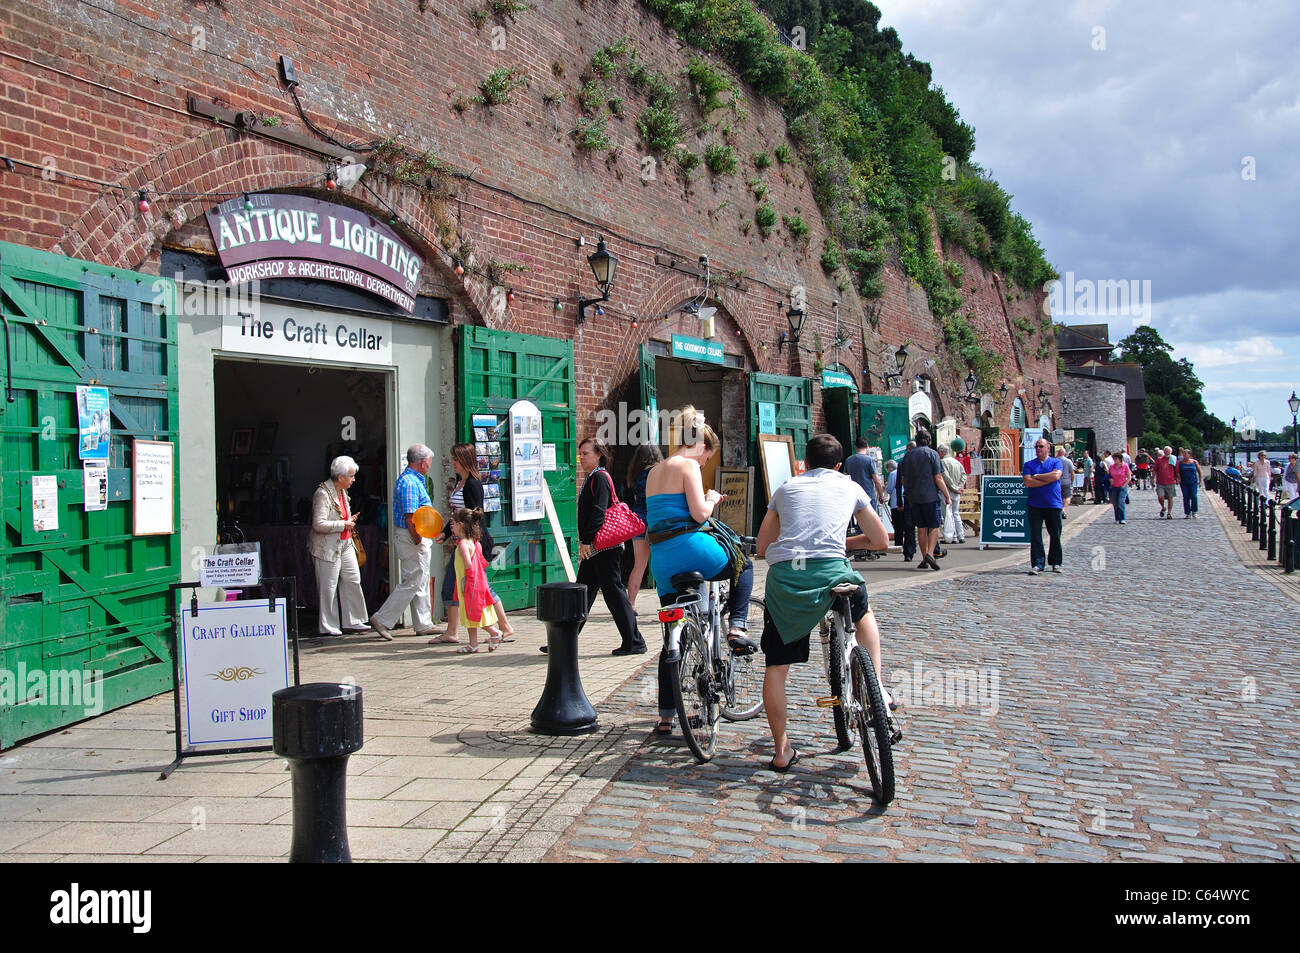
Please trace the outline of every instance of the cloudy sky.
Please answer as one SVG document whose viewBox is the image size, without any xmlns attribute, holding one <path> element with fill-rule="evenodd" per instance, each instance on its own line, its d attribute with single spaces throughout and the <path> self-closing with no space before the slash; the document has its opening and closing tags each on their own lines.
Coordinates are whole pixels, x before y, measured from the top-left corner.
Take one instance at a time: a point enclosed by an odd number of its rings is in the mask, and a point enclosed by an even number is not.
<svg viewBox="0 0 1300 953">
<path fill-rule="evenodd" d="M 1252 413 L 1261 427 L 1277 431 L 1291 420 L 1285 401 L 1300 384 L 1300 21 L 1300 5 L 1284 0 L 1251 3 L 1147 0 L 1058 2 L 1054 0 L 877 0 L 883 25 L 897 28 L 905 50 L 932 64 L 934 79 L 977 132 L 975 157 L 1013 197 L 1013 208 L 1025 215 L 1063 280 L 1073 274 L 1073 296 L 1064 287 L 1056 300 L 1072 303 L 1056 318 L 1071 323 L 1108 320 L 1114 342 L 1146 318 L 1197 369 L 1208 408 L 1224 420 Z M 1136 282 L 1127 314 L 1069 313 L 1090 291 L 1113 281 Z"/>
</svg>

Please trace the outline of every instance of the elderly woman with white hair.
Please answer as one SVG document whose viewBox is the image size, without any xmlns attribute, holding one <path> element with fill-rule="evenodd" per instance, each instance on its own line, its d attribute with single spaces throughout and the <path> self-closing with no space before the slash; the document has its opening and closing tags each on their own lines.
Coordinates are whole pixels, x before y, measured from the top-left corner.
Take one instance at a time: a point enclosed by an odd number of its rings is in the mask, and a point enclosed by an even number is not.
<svg viewBox="0 0 1300 953">
<path fill-rule="evenodd" d="M 355 538 L 356 515 L 345 492 L 354 482 L 358 466 L 350 456 L 338 456 L 331 462 L 329 479 L 319 485 L 313 496 L 311 532 L 309 546 L 315 569 L 319 601 L 319 631 L 321 635 L 341 635 L 343 630 L 364 631 L 369 630 L 368 615 L 362 590 Z"/>
</svg>

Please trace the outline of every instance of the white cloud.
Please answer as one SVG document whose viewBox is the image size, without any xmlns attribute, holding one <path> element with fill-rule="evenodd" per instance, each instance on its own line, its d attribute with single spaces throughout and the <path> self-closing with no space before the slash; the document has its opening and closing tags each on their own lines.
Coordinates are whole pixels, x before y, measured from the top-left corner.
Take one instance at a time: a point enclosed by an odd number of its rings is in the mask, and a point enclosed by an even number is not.
<svg viewBox="0 0 1300 953">
<path fill-rule="evenodd" d="M 1226 347 L 1220 346 L 1190 345 L 1176 348 L 1175 358 L 1186 357 L 1199 371 L 1217 367 L 1227 367 L 1242 364 L 1255 364 L 1261 359 L 1281 356 L 1283 352 L 1277 346 L 1272 339 L 1263 337 L 1252 337 L 1243 340 L 1239 340 Z"/>
</svg>

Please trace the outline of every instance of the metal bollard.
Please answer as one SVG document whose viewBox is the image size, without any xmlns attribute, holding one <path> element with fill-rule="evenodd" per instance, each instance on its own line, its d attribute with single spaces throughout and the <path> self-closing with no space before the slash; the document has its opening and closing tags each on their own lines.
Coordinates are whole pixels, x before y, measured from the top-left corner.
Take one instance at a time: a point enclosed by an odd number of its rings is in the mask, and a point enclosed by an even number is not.
<svg viewBox="0 0 1300 953">
<path fill-rule="evenodd" d="M 1258 547 L 1260 551 L 1266 551 L 1267 547 L 1267 523 L 1269 508 L 1269 501 L 1266 495 L 1261 494 L 1259 500 L 1259 510 L 1257 518 L 1258 524 L 1256 529 L 1257 533 Z"/>
<path fill-rule="evenodd" d="M 334 683 L 310 683 L 273 692 L 273 751 L 290 761 L 292 776 L 293 830 L 290 863 L 351 863 L 346 824 L 346 773 L 348 757 L 363 746 L 362 693 L 358 686 Z"/>
<path fill-rule="evenodd" d="M 1268 507 L 1267 540 L 1267 560 L 1274 561 L 1277 557 L 1277 504 L 1275 500 L 1270 500 Z M 1263 540 L 1260 548 L 1263 548 Z"/>
<path fill-rule="evenodd" d="M 545 583 L 537 588 L 536 617 L 547 625 L 548 671 L 543 693 L 531 715 L 532 729 L 537 733 L 551 735 L 575 735 L 593 731 L 598 727 L 597 716 L 583 689 L 578 669 L 577 648 L 578 631 L 587 614 L 587 587 L 581 583 Z"/>
</svg>

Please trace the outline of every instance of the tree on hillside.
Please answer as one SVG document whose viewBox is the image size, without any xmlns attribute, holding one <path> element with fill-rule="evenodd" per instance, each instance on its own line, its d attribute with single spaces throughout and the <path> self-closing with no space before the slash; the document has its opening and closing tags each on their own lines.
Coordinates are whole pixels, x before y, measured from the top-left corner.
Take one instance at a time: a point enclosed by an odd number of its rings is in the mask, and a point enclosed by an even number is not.
<svg viewBox="0 0 1300 953">
<path fill-rule="evenodd" d="M 1185 444 L 1199 451 L 1207 443 L 1220 442 L 1227 428 L 1223 421 L 1206 411 L 1201 394 L 1204 385 L 1196 375 L 1193 365 L 1186 358 L 1175 361 L 1171 358 L 1172 346 L 1165 342 L 1157 330 L 1149 325 L 1143 325 L 1119 342 L 1119 360 L 1141 365 L 1147 397 L 1144 403 L 1147 430 L 1168 436 L 1170 441 Z"/>
</svg>

